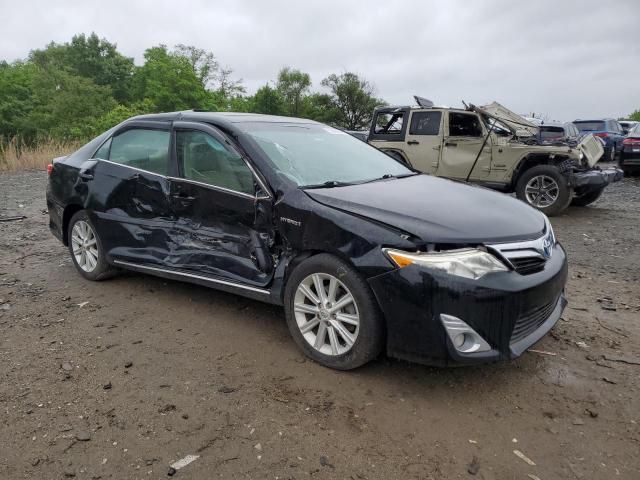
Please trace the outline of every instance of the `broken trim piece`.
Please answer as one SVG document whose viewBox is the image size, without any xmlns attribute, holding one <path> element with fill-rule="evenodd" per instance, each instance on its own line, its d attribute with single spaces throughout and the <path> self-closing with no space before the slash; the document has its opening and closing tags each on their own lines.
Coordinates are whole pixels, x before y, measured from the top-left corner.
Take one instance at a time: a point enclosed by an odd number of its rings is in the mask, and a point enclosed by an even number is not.
<svg viewBox="0 0 640 480">
<path fill-rule="evenodd" d="M 171 270 L 162 268 L 143 265 L 120 260 L 113 260 L 114 264 L 135 269 L 145 270 L 164 273 L 179 276 L 191 278 L 199 280 L 246 290 L 266 295 L 272 294 L 269 290 L 245 285 L 229 281 L 214 279 L 209 277 Z"/>
</svg>

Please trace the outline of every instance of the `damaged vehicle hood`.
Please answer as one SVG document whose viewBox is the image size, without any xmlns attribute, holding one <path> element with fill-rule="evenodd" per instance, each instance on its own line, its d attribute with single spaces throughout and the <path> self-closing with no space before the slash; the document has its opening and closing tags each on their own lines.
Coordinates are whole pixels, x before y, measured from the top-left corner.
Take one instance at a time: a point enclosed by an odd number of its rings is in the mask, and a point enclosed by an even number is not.
<svg viewBox="0 0 640 480">
<path fill-rule="evenodd" d="M 593 134 L 589 134 L 584 137 L 576 147 L 584 156 L 589 167 L 593 167 L 604 154 L 604 149 L 602 144 Z"/>
<path fill-rule="evenodd" d="M 383 180 L 370 183 L 340 187 L 305 190 L 306 194 L 319 203 L 353 214 L 386 224 L 416 236 L 426 243 L 471 244 L 508 242 L 539 238 L 544 233 L 545 225 L 544 215 L 520 201 L 508 196 L 480 187 L 426 175 L 416 175 L 410 177 Z"/>
<path fill-rule="evenodd" d="M 512 133 L 518 137 L 536 136 L 539 132 L 538 126 L 495 101 L 490 104 L 482 106 L 476 108 L 480 113 L 484 113 L 488 115 L 496 118 L 511 129 Z"/>
</svg>

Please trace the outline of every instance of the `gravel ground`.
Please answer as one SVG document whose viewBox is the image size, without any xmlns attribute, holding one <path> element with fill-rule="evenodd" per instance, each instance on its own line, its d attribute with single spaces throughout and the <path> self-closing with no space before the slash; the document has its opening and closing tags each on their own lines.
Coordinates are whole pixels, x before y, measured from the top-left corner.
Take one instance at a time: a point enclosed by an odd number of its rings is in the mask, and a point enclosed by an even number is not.
<svg viewBox="0 0 640 480">
<path fill-rule="evenodd" d="M 455 369 L 436 369 L 383 358 L 353 372 L 335 372 L 306 360 L 289 337 L 281 309 L 212 290 L 136 274 L 125 274 L 103 283 L 88 282 L 75 272 L 66 249 L 48 232 L 44 198 L 45 174 L 38 172 L 0 175 L 0 216 L 26 215 L 22 221 L 0 222 L 0 405 L 1 409 L 0 478 L 166 479 L 170 464 L 191 454 L 200 457 L 174 474 L 176 478 L 367 479 L 640 479 L 640 179 L 627 179 L 609 188 L 598 202 L 588 208 L 574 208 L 551 220 L 570 257 L 569 306 L 555 329 L 530 352 L 514 362 Z"/>
</svg>

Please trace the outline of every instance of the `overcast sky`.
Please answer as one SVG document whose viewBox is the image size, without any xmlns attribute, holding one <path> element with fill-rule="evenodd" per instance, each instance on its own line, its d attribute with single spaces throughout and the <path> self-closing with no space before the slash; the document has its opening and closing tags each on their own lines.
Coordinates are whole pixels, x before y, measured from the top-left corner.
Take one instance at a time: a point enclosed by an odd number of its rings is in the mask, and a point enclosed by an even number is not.
<svg viewBox="0 0 640 480">
<path fill-rule="evenodd" d="M 496 100 L 519 113 L 535 112 L 560 120 L 604 116 L 619 117 L 640 108 L 640 1 L 472 1 L 323 1 L 237 0 L 221 2 L 211 0 L 95 1 L 30 1 L 0 0 L 1 33 L 0 38 L 0 58 L 10 61 L 26 57 L 31 49 L 44 47 L 49 41 L 66 42 L 76 33 L 95 33 L 117 44 L 120 51 L 140 64 L 145 48 L 162 43 L 172 46 L 182 42 L 212 51 L 222 64 L 231 66 L 250 92 L 272 79 L 283 65 L 293 66 L 309 73 L 316 89 L 327 74 L 354 71 L 374 83 L 378 96 L 393 104 L 412 103 L 413 93 L 432 99 L 439 105 L 460 106 L 461 100 L 481 104 Z"/>
</svg>

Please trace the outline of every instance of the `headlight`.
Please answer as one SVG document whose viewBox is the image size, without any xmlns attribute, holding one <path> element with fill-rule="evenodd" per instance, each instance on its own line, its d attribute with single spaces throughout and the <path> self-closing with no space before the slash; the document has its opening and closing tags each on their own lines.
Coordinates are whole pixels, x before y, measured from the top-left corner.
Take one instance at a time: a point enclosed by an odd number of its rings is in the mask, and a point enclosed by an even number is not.
<svg viewBox="0 0 640 480">
<path fill-rule="evenodd" d="M 423 253 L 419 252 L 408 252 L 391 249 L 384 249 L 384 251 L 397 267 L 403 268 L 413 264 L 443 271 L 449 274 L 471 279 L 478 279 L 488 273 L 495 272 L 509 271 L 508 267 L 491 254 L 481 250 L 471 248 L 438 252 Z"/>
</svg>

